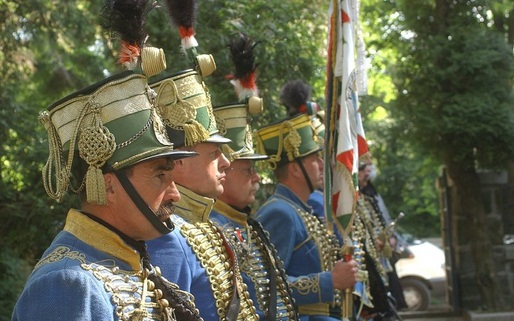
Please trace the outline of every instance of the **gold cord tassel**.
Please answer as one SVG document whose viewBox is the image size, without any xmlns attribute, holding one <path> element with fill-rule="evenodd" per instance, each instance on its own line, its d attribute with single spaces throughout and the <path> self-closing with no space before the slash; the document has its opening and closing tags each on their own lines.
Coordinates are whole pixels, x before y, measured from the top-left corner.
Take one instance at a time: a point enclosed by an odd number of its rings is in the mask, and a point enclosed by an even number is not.
<svg viewBox="0 0 514 321">
<path fill-rule="evenodd" d="M 185 135 L 185 145 L 187 146 L 191 146 L 204 141 L 208 139 L 209 138 L 209 134 L 208 133 L 205 129 L 200 123 L 196 121 L 192 121 L 192 122 L 185 124 L 182 125 Z"/>
<path fill-rule="evenodd" d="M 293 161 L 299 154 L 299 148 L 301 144 L 301 137 L 297 131 L 291 125 L 290 128 L 289 133 L 287 136 L 284 140 L 284 149 L 286 150 L 288 159 L 289 161 Z"/>
<path fill-rule="evenodd" d="M 99 116 L 100 109 L 98 104 L 94 102 L 89 102 L 93 113 L 93 119 L 92 124 L 81 131 L 78 144 L 80 158 L 81 157 L 89 166 L 86 176 L 86 193 L 88 203 L 102 205 L 107 204 L 105 185 L 103 174 L 101 168 L 105 163 L 113 154 L 116 149 L 116 143 L 114 135 L 102 123 Z"/>
<path fill-rule="evenodd" d="M 45 111 L 40 113 L 39 118 L 39 122 L 43 124 L 48 133 L 49 152 L 50 151 L 49 157 L 42 171 L 43 184 L 48 195 L 59 202 L 61 202 L 68 186 L 67 176 L 63 172 L 65 166 L 62 164 L 61 151 L 61 146 L 58 134 L 50 119 L 49 113 Z M 56 178 L 54 183 L 53 179 L 54 174 Z"/>
<path fill-rule="evenodd" d="M 169 79 L 158 88 L 156 105 L 158 113 L 161 117 L 166 125 L 174 129 L 184 131 L 185 139 L 185 146 L 191 146 L 206 140 L 210 137 L 209 133 L 202 124 L 196 120 L 197 112 L 195 106 L 189 102 L 180 98 L 175 82 Z M 167 97 L 163 98 L 165 93 Z M 169 105 L 165 104 L 169 101 Z"/>
<path fill-rule="evenodd" d="M 106 199 L 105 184 L 102 171 L 97 167 L 91 165 L 88 169 L 86 176 L 86 189 L 87 199 L 89 203 L 93 203 L 101 205 L 106 205 L 107 201 Z"/>
</svg>

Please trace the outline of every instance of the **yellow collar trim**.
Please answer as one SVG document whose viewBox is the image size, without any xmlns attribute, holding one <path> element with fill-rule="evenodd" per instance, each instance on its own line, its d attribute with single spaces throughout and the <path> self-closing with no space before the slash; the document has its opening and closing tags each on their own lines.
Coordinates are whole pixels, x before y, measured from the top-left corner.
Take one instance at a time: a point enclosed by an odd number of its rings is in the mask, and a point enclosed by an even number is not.
<svg viewBox="0 0 514 321">
<path fill-rule="evenodd" d="M 214 205 L 214 210 L 222 215 L 235 222 L 242 226 L 246 226 L 246 221 L 248 217 L 245 213 L 238 211 L 226 203 L 220 200 L 217 200 Z"/>
<path fill-rule="evenodd" d="M 75 209 L 70 209 L 67 216 L 64 230 L 72 234 L 80 240 L 104 252 L 128 263 L 134 271 L 141 269 L 141 261 L 139 253 L 124 242 L 119 235 L 100 224 L 90 219 Z"/>
<path fill-rule="evenodd" d="M 190 223 L 203 222 L 207 222 L 209 218 L 210 213 L 213 208 L 215 201 L 214 199 L 202 196 L 182 186 L 177 185 L 181 198 L 179 202 L 175 203 L 176 214 L 183 218 L 185 220 Z"/>
</svg>

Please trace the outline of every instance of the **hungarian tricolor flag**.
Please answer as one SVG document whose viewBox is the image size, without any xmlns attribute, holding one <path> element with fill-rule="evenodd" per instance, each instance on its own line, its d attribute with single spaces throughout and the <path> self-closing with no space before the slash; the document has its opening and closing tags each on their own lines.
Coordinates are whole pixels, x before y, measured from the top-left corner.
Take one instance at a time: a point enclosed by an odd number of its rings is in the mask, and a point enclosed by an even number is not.
<svg viewBox="0 0 514 321">
<path fill-rule="evenodd" d="M 329 30 L 326 93 L 326 103 L 327 109 L 326 128 L 328 128 L 325 150 L 325 195 L 325 199 L 327 206 L 327 219 L 335 223 L 343 237 L 349 236 L 352 226 L 353 215 L 355 210 L 358 187 L 357 183 L 358 161 L 360 154 L 367 151 L 358 104 L 358 95 L 356 77 L 354 41 L 354 28 L 351 4 L 346 0 L 332 0 L 329 12 L 330 21 Z"/>
<path fill-rule="evenodd" d="M 328 223 L 333 221 L 344 241 L 343 252 L 347 260 L 351 258 L 351 250 L 354 245 L 351 235 L 358 193 L 358 175 L 359 157 L 368 156 L 368 147 L 366 142 L 359 109 L 355 47 L 355 25 L 357 17 L 356 3 L 351 0 L 332 0 L 329 10 L 329 29 L 326 92 L 326 134 L 324 154 L 325 158 L 325 209 Z M 348 289 L 343 306 L 343 319 L 350 319 L 353 315 L 352 291 Z M 370 299 L 366 297 L 365 282 L 358 282 L 355 287 L 355 294 L 359 295 L 366 304 Z"/>
</svg>

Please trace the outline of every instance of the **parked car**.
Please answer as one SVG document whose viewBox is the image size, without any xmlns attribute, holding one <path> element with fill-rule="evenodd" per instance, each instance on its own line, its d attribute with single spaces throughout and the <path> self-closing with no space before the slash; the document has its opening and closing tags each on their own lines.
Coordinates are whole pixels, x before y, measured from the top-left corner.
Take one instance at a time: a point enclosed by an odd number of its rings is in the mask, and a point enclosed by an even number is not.
<svg viewBox="0 0 514 321">
<path fill-rule="evenodd" d="M 402 286 L 404 295 L 409 311 L 418 311 L 427 310 L 431 304 L 433 296 L 444 297 L 446 284 L 445 261 L 445 256 L 444 252 L 441 248 L 430 242 L 417 239 L 407 234 L 400 234 L 408 244 L 406 254 L 399 259 L 395 265 L 400 282 Z"/>
</svg>

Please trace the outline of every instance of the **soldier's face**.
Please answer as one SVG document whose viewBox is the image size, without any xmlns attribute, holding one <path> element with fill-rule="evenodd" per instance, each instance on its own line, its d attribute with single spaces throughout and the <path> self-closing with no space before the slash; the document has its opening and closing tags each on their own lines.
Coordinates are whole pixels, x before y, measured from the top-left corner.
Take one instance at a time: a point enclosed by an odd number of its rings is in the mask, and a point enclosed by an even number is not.
<svg viewBox="0 0 514 321">
<path fill-rule="evenodd" d="M 200 155 L 193 157 L 175 161 L 175 167 L 174 172 L 175 182 L 187 188 L 196 193 L 205 197 L 216 198 L 224 191 L 223 185 L 226 177 L 225 170 L 229 167 L 230 163 L 220 150 L 220 145 L 215 143 L 199 143 L 191 149 Z"/>
<path fill-rule="evenodd" d="M 260 177 L 254 166 L 253 161 L 249 160 L 236 160 L 231 163 L 231 165 L 226 171 L 226 176 L 223 194 L 219 196 L 219 199 L 228 204 L 237 208 L 242 209 L 252 204 L 255 200 L 255 195 L 259 188 Z"/>
<path fill-rule="evenodd" d="M 180 198 L 179 192 L 174 182 L 173 173 L 173 161 L 164 158 L 147 161 L 134 165 L 127 177 L 130 181 L 138 193 L 153 212 L 157 213 L 162 220 L 166 219 L 173 211 L 173 203 L 178 202 Z M 109 223 L 127 235 L 137 240 L 147 240 L 152 239 L 161 235 L 138 209 L 114 174 L 107 174 L 108 178 L 107 192 L 108 196 L 108 204 L 112 213 Z"/>
<path fill-rule="evenodd" d="M 369 180 L 371 175 L 371 171 L 372 171 L 371 165 L 367 165 L 361 170 L 359 170 L 358 175 L 359 184 L 362 185 L 366 185 L 366 184 Z"/>
</svg>

